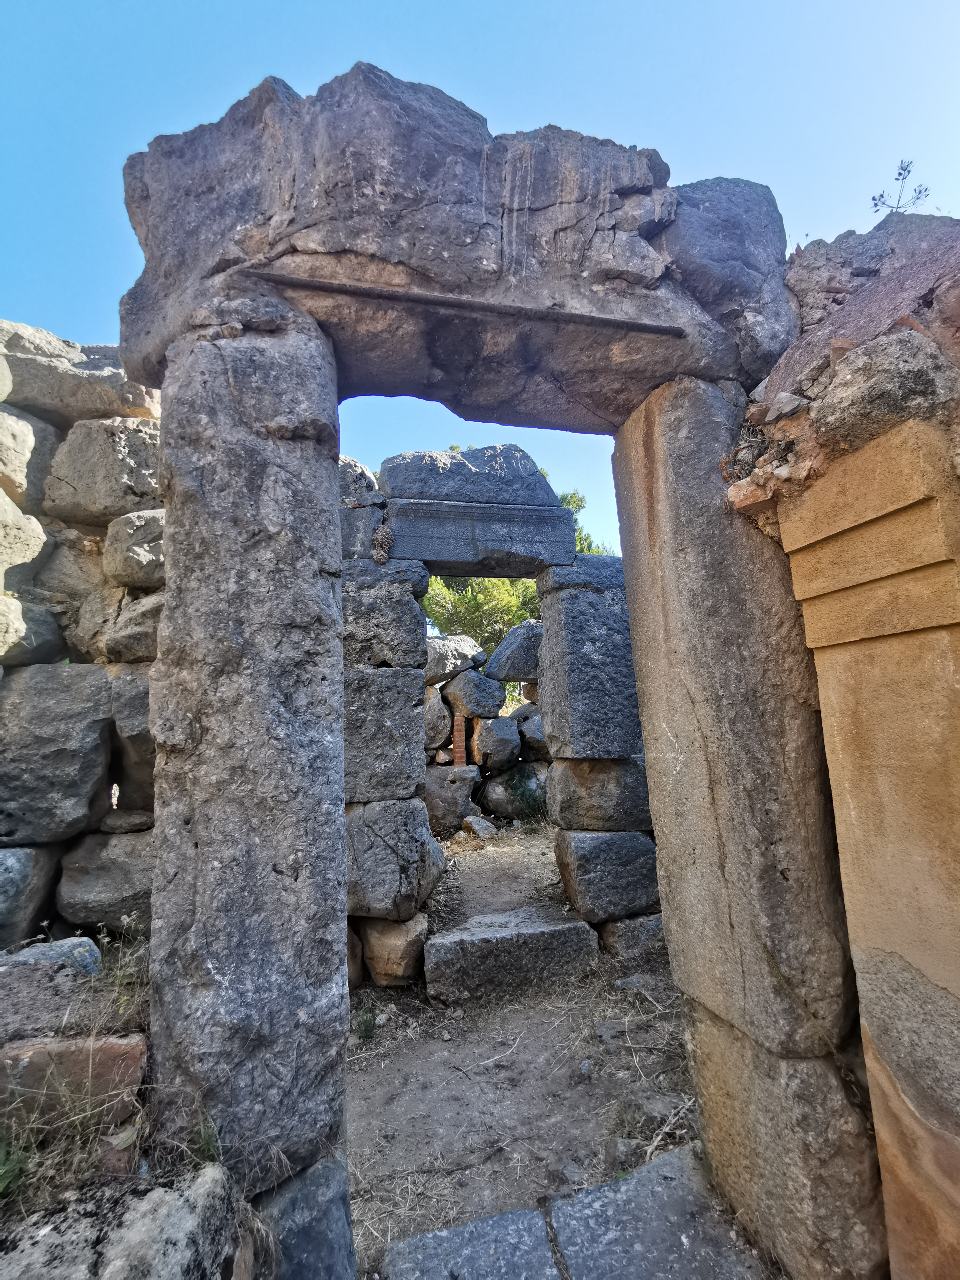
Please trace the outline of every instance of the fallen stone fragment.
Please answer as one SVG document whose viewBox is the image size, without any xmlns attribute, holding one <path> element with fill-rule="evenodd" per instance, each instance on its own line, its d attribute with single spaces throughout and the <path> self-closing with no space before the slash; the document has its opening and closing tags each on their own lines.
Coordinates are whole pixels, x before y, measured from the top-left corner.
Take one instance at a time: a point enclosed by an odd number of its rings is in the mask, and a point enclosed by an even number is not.
<svg viewBox="0 0 960 1280">
<path fill-rule="evenodd" d="M 55 616 L 48 608 L 18 600 L 12 596 L 2 595 L 0 599 L 0 666 L 9 667 L 56 662 L 66 656 L 64 640 Z"/>
<path fill-rule="evenodd" d="M 481 840 L 494 839 L 498 834 L 498 828 L 487 819 L 478 815 L 467 815 L 463 822 L 463 829 Z"/>
<path fill-rule="evenodd" d="M 422 672 L 416 669 L 348 668 L 344 674 L 344 762 L 345 798 L 347 803 L 411 797 L 423 786 L 425 765 L 424 748 L 424 686 Z"/>
<path fill-rule="evenodd" d="M 387 497 L 481 504 L 553 507 L 559 506 L 559 499 L 533 459 L 519 446 L 511 444 L 496 444 L 474 449 L 451 451 L 406 452 L 384 459 L 379 472 L 379 489 Z"/>
<path fill-rule="evenodd" d="M 547 776 L 547 810 L 551 822 L 565 830 L 598 831 L 649 831 L 651 827 L 649 800 L 643 757 L 629 760 L 554 760 Z"/>
<path fill-rule="evenodd" d="M 349 1186 L 345 1162 L 331 1156 L 293 1174 L 274 1190 L 257 1197 L 253 1205 L 272 1237 L 256 1275 L 274 1274 L 283 1280 L 354 1280 L 356 1265 L 350 1219 Z"/>
<path fill-rule="evenodd" d="M 653 841 L 646 835 L 636 832 L 579 832 L 558 831 L 555 844 L 556 858 L 566 894 L 572 906 L 584 920 L 593 923 L 640 914 L 654 909 L 659 902 L 656 868 L 656 849 Z"/>
<path fill-rule="evenodd" d="M 117 585 L 151 591 L 156 590 L 164 585 L 164 559 L 163 546 L 164 512 L 163 508 L 133 512 L 112 520 L 108 526 L 103 548 L 103 571 L 108 580 Z"/>
<path fill-rule="evenodd" d="M 11 947 L 33 936 L 51 897 L 62 851 L 59 846 L 0 848 L 0 950 Z"/>
<path fill-rule="evenodd" d="M 425 746 L 427 751 L 435 751 L 449 740 L 452 728 L 452 716 L 436 686 L 428 685 L 425 690 L 424 718 L 425 724 Z"/>
<path fill-rule="evenodd" d="M 363 943 L 364 961 L 376 986 L 387 987 L 407 985 L 415 979 L 421 967 L 428 928 L 427 916 L 422 913 L 402 922 L 374 919 L 357 919 L 356 927 Z"/>
<path fill-rule="evenodd" d="M 346 806 L 346 825 L 348 868 L 347 910 L 350 915 L 399 920 L 411 919 L 431 893 L 445 866 L 443 852 L 430 830 L 427 808 L 422 799 L 405 799 Z"/>
<path fill-rule="evenodd" d="M 596 960 L 598 947 L 596 933 L 585 923 L 549 909 L 525 908 L 473 917 L 463 925 L 434 935 L 427 941 L 423 957 L 429 998 L 450 1002 L 490 991 L 523 990 L 563 982 L 585 973 Z"/>
<path fill-rule="evenodd" d="M 476 764 L 494 772 L 507 769 L 519 759 L 521 748 L 520 734 L 516 721 L 509 717 L 498 716 L 494 718 L 474 720 L 469 745 L 470 759 Z"/>
<path fill-rule="evenodd" d="M 469 670 L 461 673 L 444 686 L 443 697 L 454 711 L 468 718 L 496 718 L 505 701 L 505 692 L 501 684 L 482 675 L 479 671 Z"/>
<path fill-rule="evenodd" d="M 57 890 L 57 908 L 63 917 L 75 924 L 88 926 L 105 925 L 113 931 L 149 932 L 151 886 L 156 855 L 152 833 L 112 835 L 96 833 L 85 837 L 62 861 L 62 875 Z"/>
<path fill-rule="evenodd" d="M 388 1246 L 379 1269 L 382 1280 L 423 1280 L 427 1277 L 461 1277 L 466 1280 L 559 1280 L 560 1273 L 555 1266 L 544 1219 L 540 1213 L 532 1210 L 520 1210 L 469 1222 L 461 1226 L 417 1236 Z"/>
<path fill-rule="evenodd" d="M 146 1065 L 147 1045 L 144 1035 L 135 1035 L 9 1042 L 0 1051 L 0 1104 L 4 1109 L 13 1108 L 24 1117 L 34 1117 L 47 1122 L 70 1122 L 80 1115 L 96 1113 L 99 1123 L 105 1126 L 121 1123 L 132 1113 Z"/>
<path fill-rule="evenodd" d="M 539 652 L 543 634 L 543 623 L 531 619 L 527 619 L 511 629 L 490 656 L 484 668 L 484 675 L 501 682 L 536 681 L 538 677 Z"/>
<path fill-rule="evenodd" d="M 6 673 L 0 685 L 0 841 L 0 846 L 51 844 L 98 825 L 109 806 L 108 762 L 111 708 L 108 678 L 100 666 L 58 663 L 18 668 Z"/>
<path fill-rule="evenodd" d="M 571 563 L 575 555 L 574 514 L 564 507 L 486 506 L 462 502 L 444 502 L 393 498 L 387 505 L 388 520 L 393 540 L 391 554 L 399 558 L 425 562 L 431 573 L 456 576 L 489 576 L 534 577 L 550 565 Z"/>
<path fill-rule="evenodd" d="M 490 778 L 485 782 L 481 798 L 483 806 L 487 811 L 500 818 L 523 821 L 542 821 L 546 814 L 546 785 L 548 766 L 544 763 L 530 763 L 522 762 L 506 772 Z"/>
<path fill-rule="evenodd" d="M 21 510 L 36 515 L 42 508 L 44 485 L 54 455 L 63 440 L 62 434 L 47 422 L 7 405 L 0 405 L 0 487 Z"/>
<path fill-rule="evenodd" d="M 436 765 L 426 768 L 426 781 L 425 798 L 431 831 L 439 839 L 447 838 L 461 829 L 464 820 L 469 814 L 479 812 L 472 801 L 472 792 L 480 777 L 479 767 L 471 766 Z"/>
<path fill-rule="evenodd" d="M 559 1253 L 563 1257 L 570 1280 L 622 1280 L 626 1277 L 674 1277 L 678 1280 L 763 1280 L 765 1269 L 710 1190 L 705 1173 L 688 1146 L 658 1157 L 631 1175 L 604 1186 L 584 1190 L 568 1199 L 552 1199 L 549 1210 Z"/>
<path fill-rule="evenodd" d="M 425 681 L 427 685 L 440 684 L 463 672 L 482 666 L 486 658 L 485 651 L 469 636 L 461 635 L 451 636 L 430 636 L 427 640 L 428 655 L 425 672 Z"/>
<path fill-rule="evenodd" d="M 127 416 L 79 422 L 73 427 L 55 455 L 45 486 L 44 512 L 48 515 L 79 524 L 106 526 L 115 518 L 137 510 L 156 509 L 159 501 L 158 472 L 159 429 L 157 422 Z"/>
</svg>

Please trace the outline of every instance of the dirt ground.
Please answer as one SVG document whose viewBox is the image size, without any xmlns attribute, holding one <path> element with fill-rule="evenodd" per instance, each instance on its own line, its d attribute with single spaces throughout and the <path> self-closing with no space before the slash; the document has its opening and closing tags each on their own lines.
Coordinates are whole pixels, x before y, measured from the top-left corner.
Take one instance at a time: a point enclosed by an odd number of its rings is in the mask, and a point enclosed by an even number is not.
<svg viewBox="0 0 960 1280">
<path fill-rule="evenodd" d="M 637 975 L 602 954 L 596 971 L 584 980 L 551 990 L 485 999 L 454 1010 L 431 1009 L 422 986 L 395 991 L 366 987 L 355 993 L 348 1063 L 348 1145 L 352 1174 L 354 1227 L 362 1276 L 373 1278 L 384 1246 L 392 1240 L 514 1208 L 534 1206 L 540 1196 L 600 1183 L 695 1135 L 695 1105 L 684 1058 L 681 1004 L 666 967 L 666 957 Z M 445 928 L 472 914 L 537 902 L 563 902 L 549 828 L 508 829 L 495 841 L 456 840 L 446 847 L 451 864 L 431 903 L 431 929 Z"/>
</svg>

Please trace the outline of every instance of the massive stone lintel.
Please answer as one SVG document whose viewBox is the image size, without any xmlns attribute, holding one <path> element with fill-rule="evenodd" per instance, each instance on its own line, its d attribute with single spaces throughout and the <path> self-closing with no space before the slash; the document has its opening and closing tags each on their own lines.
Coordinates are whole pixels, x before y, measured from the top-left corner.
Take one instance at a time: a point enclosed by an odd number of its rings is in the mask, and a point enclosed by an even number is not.
<svg viewBox="0 0 960 1280">
<path fill-rule="evenodd" d="M 164 391 L 164 434 L 161 469 L 166 501 L 166 605 L 152 677 L 151 726 L 157 742 L 156 786 L 158 867 L 155 881 L 151 959 L 153 1047 L 161 1112 L 169 1122 L 198 1111 L 214 1127 L 224 1160 L 251 1194 L 325 1155 L 340 1133 L 343 1100 L 342 1053 L 347 1026 L 346 899 L 342 731 L 343 687 L 341 639 L 337 392 L 332 346 L 311 321 L 294 313 L 263 318 L 272 332 L 207 331 L 205 341 L 185 338 L 171 351 Z"/>
<path fill-rule="evenodd" d="M 423 561 L 431 573 L 455 576 L 533 577 L 552 565 L 571 564 L 575 555 L 574 514 L 563 507 L 527 507 L 424 500 L 393 499 L 388 502 L 388 522 L 392 538 L 391 555 L 397 558 Z"/>
</svg>

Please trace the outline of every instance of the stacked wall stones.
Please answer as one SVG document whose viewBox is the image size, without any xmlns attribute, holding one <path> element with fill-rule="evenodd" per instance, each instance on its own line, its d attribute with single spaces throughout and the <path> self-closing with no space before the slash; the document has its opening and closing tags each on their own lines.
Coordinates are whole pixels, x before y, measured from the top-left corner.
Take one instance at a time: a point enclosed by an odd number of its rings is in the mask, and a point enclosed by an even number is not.
<svg viewBox="0 0 960 1280">
<path fill-rule="evenodd" d="M 572 566 L 547 570 L 537 581 L 543 621 L 540 673 L 540 706 L 547 745 L 553 760 L 547 775 L 547 809 L 551 821 L 557 828 L 556 857 L 569 902 L 583 919 L 598 926 L 656 911 L 659 901 L 646 778 L 621 560 L 617 557 L 578 555 Z"/>
</svg>

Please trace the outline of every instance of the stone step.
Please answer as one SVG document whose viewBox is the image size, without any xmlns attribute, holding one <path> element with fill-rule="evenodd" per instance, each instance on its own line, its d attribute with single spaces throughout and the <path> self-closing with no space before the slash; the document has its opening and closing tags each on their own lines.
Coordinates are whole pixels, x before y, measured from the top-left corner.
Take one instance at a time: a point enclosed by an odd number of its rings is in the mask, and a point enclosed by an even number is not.
<svg viewBox="0 0 960 1280">
<path fill-rule="evenodd" d="M 760 1280 L 765 1270 L 710 1190 L 692 1148 L 685 1147 L 661 1156 L 622 1180 L 548 1202 L 544 1214 L 531 1210 L 515 1211 L 389 1245 L 380 1270 L 382 1280 L 559 1280 Z"/>
<path fill-rule="evenodd" d="M 598 958 L 598 937 L 585 922 L 552 908 L 524 907 L 512 910 L 474 916 L 460 926 L 435 935 L 426 942 L 424 957 L 426 985 L 430 998 L 449 1003 L 487 992 L 523 989 L 555 983 L 587 972 Z"/>
</svg>

